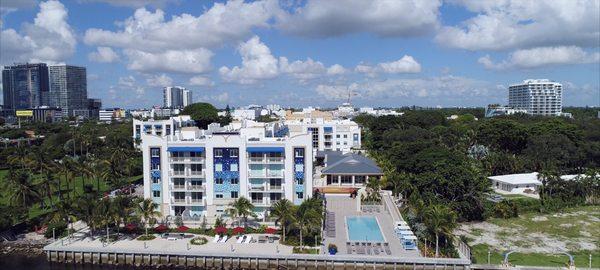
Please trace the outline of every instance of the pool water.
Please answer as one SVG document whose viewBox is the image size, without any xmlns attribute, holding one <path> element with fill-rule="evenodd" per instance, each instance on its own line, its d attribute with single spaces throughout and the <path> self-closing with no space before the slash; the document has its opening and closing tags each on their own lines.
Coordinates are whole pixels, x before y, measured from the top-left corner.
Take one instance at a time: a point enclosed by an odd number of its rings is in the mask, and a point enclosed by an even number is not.
<svg viewBox="0 0 600 270">
<path fill-rule="evenodd" d="M 353 216 L 351 217 L 346 217 L 348 236 L 349 241 L 356 242 L 354 241 L 367 242 L 385 242 L 376 218 L 371 216 Z"/>
</svg>

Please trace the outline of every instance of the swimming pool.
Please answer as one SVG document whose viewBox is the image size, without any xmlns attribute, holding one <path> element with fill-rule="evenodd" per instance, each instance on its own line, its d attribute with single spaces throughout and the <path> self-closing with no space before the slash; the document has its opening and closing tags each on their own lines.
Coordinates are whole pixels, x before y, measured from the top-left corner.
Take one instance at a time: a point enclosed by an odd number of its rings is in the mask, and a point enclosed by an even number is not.
<svg viewBox="0 0 600 270">
<path fill-rule="evenodd" d="M 371 216 L 351 216 L 347 217 L 346 216 L 347 233 L 349 241 L 356 242 L 354 241 L 369 242 L 384 242 L 384 238 L 381 232 L 380 227 L 376 218 Z"/>
</svg>

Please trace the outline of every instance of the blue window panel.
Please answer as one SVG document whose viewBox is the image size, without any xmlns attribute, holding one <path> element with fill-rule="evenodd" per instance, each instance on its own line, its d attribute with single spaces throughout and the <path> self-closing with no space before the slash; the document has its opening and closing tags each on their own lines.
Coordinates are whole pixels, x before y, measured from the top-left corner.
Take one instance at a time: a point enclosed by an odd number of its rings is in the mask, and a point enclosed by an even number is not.
<svg viewBox="0 0 600 270">
<path fill-rule="evenodd" d="M 332 133 L 333 132 L 333 128 L 331 127 L 324 127 L 324 132 L 327 133 Z"/>
<path fill-rule="evenodd" d="M 167 151 L 172 152 L 203 152 L 205 151 L 205 147 L 168 147 Z"/>
<path fill-rule="evenodd" d="M 252 153 L 284 153 L 285 149 L 284 147 L 247 147 L 247 152 Z"/>
<path fill-rule="evenodd" d="M 295 185 L 295 192 L 304 192 L 304 185 Z"/>
<path fill-rule="evenodd" d="M 151 186 L 151 190 L 156 191 L 160 191 L 161 189 L 161 184 L 159 183 L 155 183 L 157 184 L 152 184 Z"/>
<path fill-rule="evenodd" d="M 158 170 L 155 170 L 151 171 L 151 177 L 155 178 L 160 179 L 161 175 L 161 172 Z"/>
</svg>

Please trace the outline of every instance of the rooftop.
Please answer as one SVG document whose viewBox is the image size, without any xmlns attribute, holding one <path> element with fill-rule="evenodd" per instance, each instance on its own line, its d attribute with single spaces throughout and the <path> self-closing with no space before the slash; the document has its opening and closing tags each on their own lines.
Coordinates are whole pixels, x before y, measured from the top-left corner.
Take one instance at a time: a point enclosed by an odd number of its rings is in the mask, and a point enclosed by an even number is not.
<svg viewBox="0 0 600 270">
<path fill-rule="evenodd" d="M 382 174 L 382 170 L 376 164 L 373 160 L 362 155 L 358 154 L 351 153 L 343 154 L 337 151 L 327 151 L 319 153 L 325 156 L 325 160 L 326 166 L 322 171 L 323 174 Z"/>
</svg>

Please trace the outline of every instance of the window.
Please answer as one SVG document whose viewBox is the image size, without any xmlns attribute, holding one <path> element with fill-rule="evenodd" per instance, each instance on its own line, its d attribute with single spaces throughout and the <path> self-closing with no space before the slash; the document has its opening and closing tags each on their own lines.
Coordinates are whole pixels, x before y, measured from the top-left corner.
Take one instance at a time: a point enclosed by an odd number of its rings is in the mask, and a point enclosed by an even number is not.
<svg viewBox="0 0 600 270">
<path fill-rule="evenodd" d="M 297 198 L 299 199 L 303 199 L 304 198 L 303 193 L 304 192 L 296 192 Z"/>
<path fill-rule="evenodd" d="M 270 195 L 270 199 L 272 202 L 273 203 L 277 201 L 281 200 L 282 196 L 282 194 L 280 193 L 271 193 Z"/>
<path fill-rule="evenodd" d="M 230 171 L 238 171 L 238 164 L 233 163 L 231 164 L 230 165 Z"/>
<path fill-rule="evenodd" d="M 239 153 L 239 149 L 235 148 L 231 149 L 230 150 L 230 157 L 238 157 Z"/>
<path fill-rule="evenodd" d="M 344 133 L 343 138 L 348 138 L 348 136 L 349 135 L 345 134 Z"/>
<path fill-rule="evenodd" d="M 298 185 L 303 185 L 304 179 L 300 177 L 299 177 L 297 178 L 296 179 Z"/>
<path fill-rule="evenodd" d="M 160 191 L 154 190 L 153 193 L 153 197 L 160 197 L 161 195 L 160 196 Z"/>
<path fill-rule="evenodd" d="M 160 182 L 160 177 L 152 177 L 152 183 L 156 184 Z"/>
<path fill-rule="evenodd" d="M 164 134 L 169 135 L 171 134 L 171 125 L 166 125 L 166 133 Z"/>
<path fill-rule="evenodd" d="M 215 184 L 223 184 L 223 179 L 221 178 L 216 178 L 215 180 Z"/>
<path fill-rule="evenodd" d="M 184 173 L 185 165 L 183 164 L 175 164 L 174 163 L 173 168 L 176 173 L 182 174 Z"/>
<path fill-rule="evenodd" d="M 363 175 L 364 176 L 358 175 L 356 176 L 355 177 L 355 184 L 363 184 L 365 181 L 366 177 Z"/>
<path fill-rule="evenodd" d="M 231 198 L 238 198 L 238 192 L 236 191 L 231 191 Z"/>
<path fill-rule="evenodd" d="M 191 195 L 192 200 L 202 200 L 203 198 L 203 193 L 199 192 L 192 192 Z"/>
<path fill-rule="evenodd" d="M 250 155 L 250 157 L 255 158 L 261 158 L 263 157 L 263 153 L 257 152 L 251 152 Z"/>
<path fill-rule="evenodd" d="M 215 166 L 215 171 L 219 172 L 223 171 L 223 164 L 220 163 L 216 163 Z"/>
<path fill-rule="evenodd" d="M 191 169 L 193 173 L 201 173 L 202 171 L 202 164 L 191 164 Z"/>
<path fill-rule="evenodd" d="M 150 150 L 151 152 L 151 156 L 154 157 L 160 157 L 160 149 L 158 148 L 151 148 Z"/>
<path fill-rule="evenodd" d="M 268 154 L 270 156 L 268 157 L 278 158 L 282 157 L 282 153 L 280 152 L 272 152 Z"/>
<path fill-rule="evenodd" d="M 352 182 L 352 176 L 348 175 L 342 175 L 341 178 L 341 183 L 344 184 L 351 184 Z"/>
<path fill-rule="evenodd" d="M 223 150 L 221 149 L 215 149 L 214 152 L 214 156 L 217 157 L 222 157 L 223 155 Z"/>
<path fill-rule="evenodd" d="M 300 172 L 304 171 L 304 164 L 295 164 L 295 170 L 296 172 Z"/>
<path fill-rule="evenodd" d="M 304 157 L 304 149 L 302 148 L 297 148 L 293 151 L 295 152 L 295 156 L 296 158 L 300 158 Z"/>
<path fill-rule="evenodd" d="M 221 193 L 216 193 L 215 195 L 215 199 L 216 198 L 220 199 L 223 198 L 223 194 Z"/>
<path fill-rule="evenodd" d="M 237 178 L 232 178 L 231 180 L 231 184 L 239 184 L 239 179 Z"/>
</svg>

